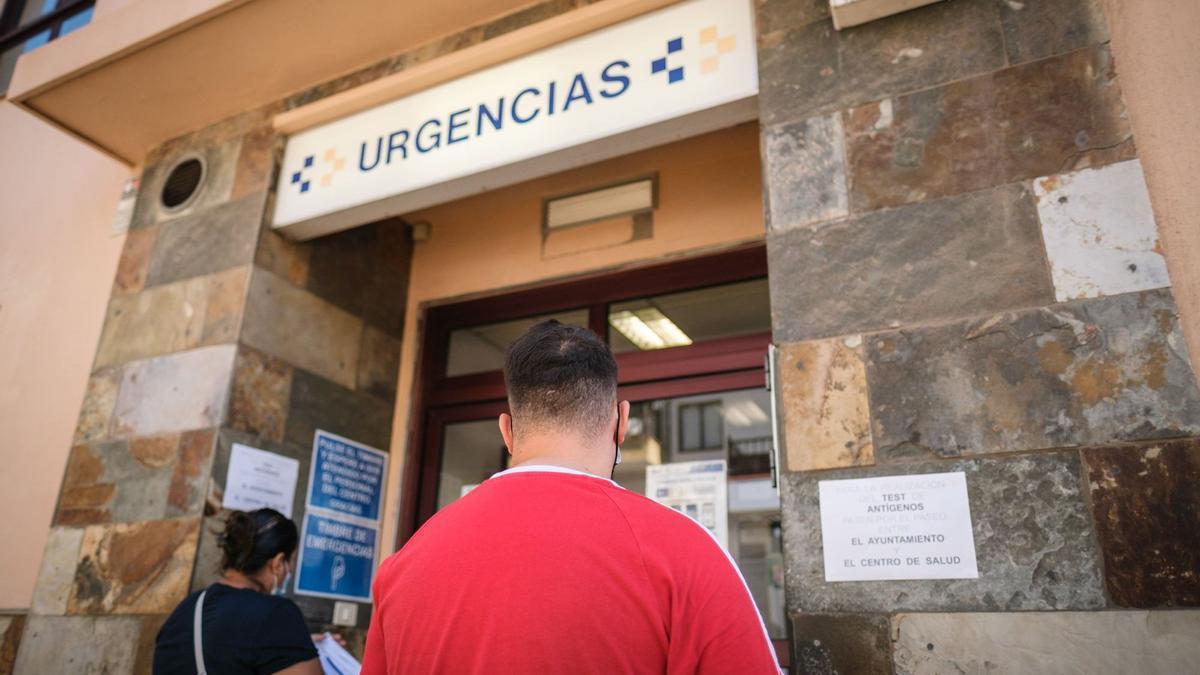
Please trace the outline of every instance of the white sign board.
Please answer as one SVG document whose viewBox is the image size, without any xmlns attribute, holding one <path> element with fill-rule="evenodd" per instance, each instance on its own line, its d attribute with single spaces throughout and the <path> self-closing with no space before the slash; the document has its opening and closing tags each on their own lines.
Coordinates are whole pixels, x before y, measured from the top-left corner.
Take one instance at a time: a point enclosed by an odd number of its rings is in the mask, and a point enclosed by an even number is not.
<svg viewBox="0 0 1200 675">
<path fill-rule="evenodd" d="M 849 581 L 977 578 L 978 574 L 965 474 L 957 472 L 818 482 L 826 582 Z"/>
<path fill-rule="evenodd" d="M 297 134 L 288 140 L 278 186 L 273 224 L 301 239 L 420 208 L 756 118 L 757 68 L 751 0 L 688 0 Z M 645 134 L 633 140 L 632 131 Z"/>
<path fill-rule="evenodd" d="M 670 463 L 646 466 L 646 495 L 659 503 L 672 508 L 694 519 L 711 532 L 724 548 L 728 549 L 728 511 L 727 470 L 725 460 Z"/>
<path fill-rule="evenodd" d="M 226 508 L 247 511 L 266 507 L 274 509 L 291 519 L 299 468 L 298 460 L 236 443 L 232 446 L 222 506 Z"/>
</svg>

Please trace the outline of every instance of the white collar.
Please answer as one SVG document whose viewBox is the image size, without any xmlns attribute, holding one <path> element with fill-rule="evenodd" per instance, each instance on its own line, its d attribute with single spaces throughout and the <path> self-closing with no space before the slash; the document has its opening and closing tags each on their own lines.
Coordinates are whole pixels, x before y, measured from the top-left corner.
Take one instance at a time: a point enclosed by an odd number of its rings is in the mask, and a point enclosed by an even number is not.
<svg viewBox="0 0 1200 675">
<path fill-rule="evenodd" d="M 494 478 L 513 474 L 534 472 L 549 473 L 557 473 L 583 476 L 608 482 L 615 486 L 620 487 L 617 483 L 609 479 L 572 468 L 550 465 L 520 465 L 522 466 L 513 467 L 497 473 L 490 478 Z"/>
</svg>

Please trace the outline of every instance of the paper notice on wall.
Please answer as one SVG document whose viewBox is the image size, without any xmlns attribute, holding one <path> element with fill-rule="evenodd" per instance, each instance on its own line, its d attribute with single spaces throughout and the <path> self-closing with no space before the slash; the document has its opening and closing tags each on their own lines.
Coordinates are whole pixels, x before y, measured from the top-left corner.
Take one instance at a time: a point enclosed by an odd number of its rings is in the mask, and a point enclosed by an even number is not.
<svg viewBox="0 0 1200 675">
<path fill-rule="evenodd" d="M 236 443 L 232 446 L 222 506 L 226 508 L 246 511 L 261 508 L 272 508 L 291 518 L 299 470 L 299 460 Z"/>
<path fill-rule="evenodd" d="M 975 548 L 965 474 L 957 472 L 844 480 L 820 481 L 818 485 L 826 581 L 904 580 L 978 578 Z"/>
<path fill-rule="evenodd" d="M 711 532 L 724 548 L 728 549 L 728 512 L 727 469 L 725 460 L 670 463 L 647 466 L 646 495 L 663 505 L 670 507 L 694 519 Z"/>
</svg>

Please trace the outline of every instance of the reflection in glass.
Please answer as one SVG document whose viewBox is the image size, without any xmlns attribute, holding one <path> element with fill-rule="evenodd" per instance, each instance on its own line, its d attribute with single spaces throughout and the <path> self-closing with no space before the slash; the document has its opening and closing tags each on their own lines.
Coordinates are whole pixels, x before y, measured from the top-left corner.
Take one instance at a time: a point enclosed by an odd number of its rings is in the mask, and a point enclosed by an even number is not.
<svg viewBox="0 0 1200 675">
<path fill-rule="evenodd" d="M 581 309 L 497 323 L 488 324 L 451 331 L 446 376 L 452 377 L 462 375 L 499 370 L 503 368 L 504 356 L 507 346 L 535 324 L 548 319 L 557 319 L 560 323 L 588 327 L 588 313 L 586 309 Z"/>
<path fill-rule="evenodd" d="M 439 478 L 437 504 L 438 511 L 461 497 L 495 473 L 506 468 L 510 457 L 500 435 L 496 418 L 447 424 L 444 429 L 442 456 Z"/>
<path fill-rule="evenodd" d="M 766 278 L 616 303 L 609 310 L 610 344 L 614 353 L 667 348 L 688 345 L 698 341 L 770 331 L 769 293 Z"/>
</svg>

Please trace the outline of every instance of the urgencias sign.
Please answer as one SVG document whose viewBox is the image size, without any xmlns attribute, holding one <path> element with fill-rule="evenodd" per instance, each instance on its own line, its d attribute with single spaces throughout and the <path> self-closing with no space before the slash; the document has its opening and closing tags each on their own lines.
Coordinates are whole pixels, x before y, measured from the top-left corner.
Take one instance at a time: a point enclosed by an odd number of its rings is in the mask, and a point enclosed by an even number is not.
<svg viewBox="0 0 1200 675">
<path fill-rule="evenodd" d="M 751 0 L 690 0 L 294 135 L 288 141 L 278 186 L 273 225 L 298 238 L 306 238 L 409 211 L 752 119 L 756 116 L 757 70 Z"/>
</svg>

